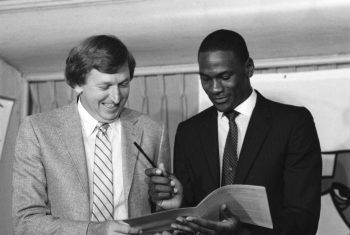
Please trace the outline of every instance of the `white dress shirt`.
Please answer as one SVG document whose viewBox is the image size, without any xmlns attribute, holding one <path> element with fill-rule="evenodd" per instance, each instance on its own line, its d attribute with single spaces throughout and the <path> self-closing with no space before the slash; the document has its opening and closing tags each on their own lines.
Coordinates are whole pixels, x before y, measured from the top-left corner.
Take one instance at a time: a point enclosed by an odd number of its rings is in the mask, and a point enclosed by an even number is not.
<svg viewBox="0 0 350 235">
<path fill-rule="evenodd" d="M 237 151 L 237 155 L 238 159 L 240 154 L 244 139 L 250 119 L 254 108 L 256 104 L 257 95 L 254 89 L 250 96 L 243 102 L 234 109 L 236 111 L 240 113 L 236 118 L 235 121 L 237 125 L 238 131 Z M 229 128 L 229 123 L 228 119 L 223 112 L 218 112 L 218 137 L 219 147 L 220 169 L 220 177 L 222 173 L 223 157 L 226 140 L 228 134 Z M 221 181 L 222 176 L 219 180 Z"/>
<path fill-rule="evenodd" d="M 114 206 L 114 213 L 113 218 L 116 220 L 120 220 L 128 218 L 128 212 L 127 201 L 125 200 L 123 182 L 122 152 L 121 139 L 121 124 L 119 119 L 118 119 L 111 123 L 107 133 L 112 145 L 112 154 L 113 176 L 113 184 Z M 82 127 L 82 132 L 86 156 L 89 180 L 90 192 L 90 211 L 92 211 L 93 199 L 93 178 L 94 162 L 95 142 L 97 131 L 96 126 L 99 122 L 93 118 L 82 105 L 79 98 L 78 105 L 78 111 L 80 116 Z"/>
</svg>

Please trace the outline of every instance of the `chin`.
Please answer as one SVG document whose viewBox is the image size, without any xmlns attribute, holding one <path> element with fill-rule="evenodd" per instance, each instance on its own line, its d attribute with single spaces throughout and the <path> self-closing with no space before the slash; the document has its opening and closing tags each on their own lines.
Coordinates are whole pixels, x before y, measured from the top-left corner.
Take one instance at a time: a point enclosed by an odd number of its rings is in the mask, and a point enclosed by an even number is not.
<svg viewBox="0 0 350 235">
<path fill-rule="evenodd" d="M 110 115 L 112 114 L 110 114 L 101 116 L 104 120 L 106 122 L 112 122 L 118 118 L 119 114 L 119 113 L 117 114 Z"/>
<path fill-rule="evenodd" d="M 214 104 L 214 105 L 218 111 L 222 112 L 226 112 L 232 109 L 229 105 L 225 104 Z"/>
</svg>

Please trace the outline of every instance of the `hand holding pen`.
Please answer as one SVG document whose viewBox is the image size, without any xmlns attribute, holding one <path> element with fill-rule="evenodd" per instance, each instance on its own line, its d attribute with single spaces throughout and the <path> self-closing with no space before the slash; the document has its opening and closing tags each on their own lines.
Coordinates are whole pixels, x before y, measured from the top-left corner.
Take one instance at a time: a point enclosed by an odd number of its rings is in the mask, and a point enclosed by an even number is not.
<svg viewBox="0 0 350 235">
<path fill-rule="evenodd" d="M 134 144 L 138 149 L 143 157 L 152 165 L 152 168 L 145 169 L 145 173 L 148 177 L 149 190 L 149 194 L 152 201 L 160 207 L 164 209 L 171 209 L 180 207 L 182 199 L 182 186 L 175 176 L 168 172 L 166 170 L 163 163 L 159 163 L 157 167 L 139 145 L 135 141 Z"/>
</svg>

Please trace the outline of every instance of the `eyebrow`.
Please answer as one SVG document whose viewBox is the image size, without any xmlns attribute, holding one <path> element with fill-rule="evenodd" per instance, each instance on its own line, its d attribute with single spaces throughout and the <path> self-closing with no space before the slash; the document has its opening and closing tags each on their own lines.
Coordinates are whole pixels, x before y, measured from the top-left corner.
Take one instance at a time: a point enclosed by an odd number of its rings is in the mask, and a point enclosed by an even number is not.
<svg viewBox="0 0 350 235">
<path fill-rule="evenodd" d="M 115 84 L 114 81 L 107 80 L 105 81 L 99 81 L 95 84 L 99 86 L 100 85 L 113 85 Z M 128 82 L 129 82 L 130 84 L 131 80 L 129 76 L 128 78 L 120 82 L 117 83 L 120 84 Z"/>
<path fill-rule="evenodd" d="M 213 77 L 216 77 L 221 76 L 227 74 L 233 74 L 233 72 L 228 70 L 221 72 L 217 74 L 214 76 Z M 204 73 L 199 72 L 197 73 L 201 76 L 204 76 L 212 78 L 212 76 L 209 75 Z"/>
</svg>

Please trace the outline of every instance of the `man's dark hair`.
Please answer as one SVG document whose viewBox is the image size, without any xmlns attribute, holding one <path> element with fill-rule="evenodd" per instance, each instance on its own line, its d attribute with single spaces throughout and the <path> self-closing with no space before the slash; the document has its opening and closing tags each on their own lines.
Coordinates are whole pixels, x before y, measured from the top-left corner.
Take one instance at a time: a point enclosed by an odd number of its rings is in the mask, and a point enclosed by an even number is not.
<svg viewBox="0 0 350 235">
<path fill-rule="evenodd" d="M 203 52 L 218 51 L 216 50 L 225 51 L 232 51 L 242 64 L 246 62 L 249 57 L 249 53 L 244 39 L 241 35 L 236 32 L 229 30 L 221 29 L 211 33 L 205 37 L 201 44 L 199 48 L 198 55 Z"/>
<path fill-rule="evenodd" d="M 132 80 L 136 63 L 134 58 L 127 48 L 117 37 L 110 35 L 95 35 L 97 36 L 92 36 L 86 39 L 77 46 L 72 48 L 66 60 L 66 65 L 65 72 L 66 82 L 73 88 L 77 85 L 83 85 L 86 81 L 86 77 L 92 69 L 95 69 L 102 73 L 114 74 L 127 62 L 129 67 L 130 77 Z"/>
</svg>

